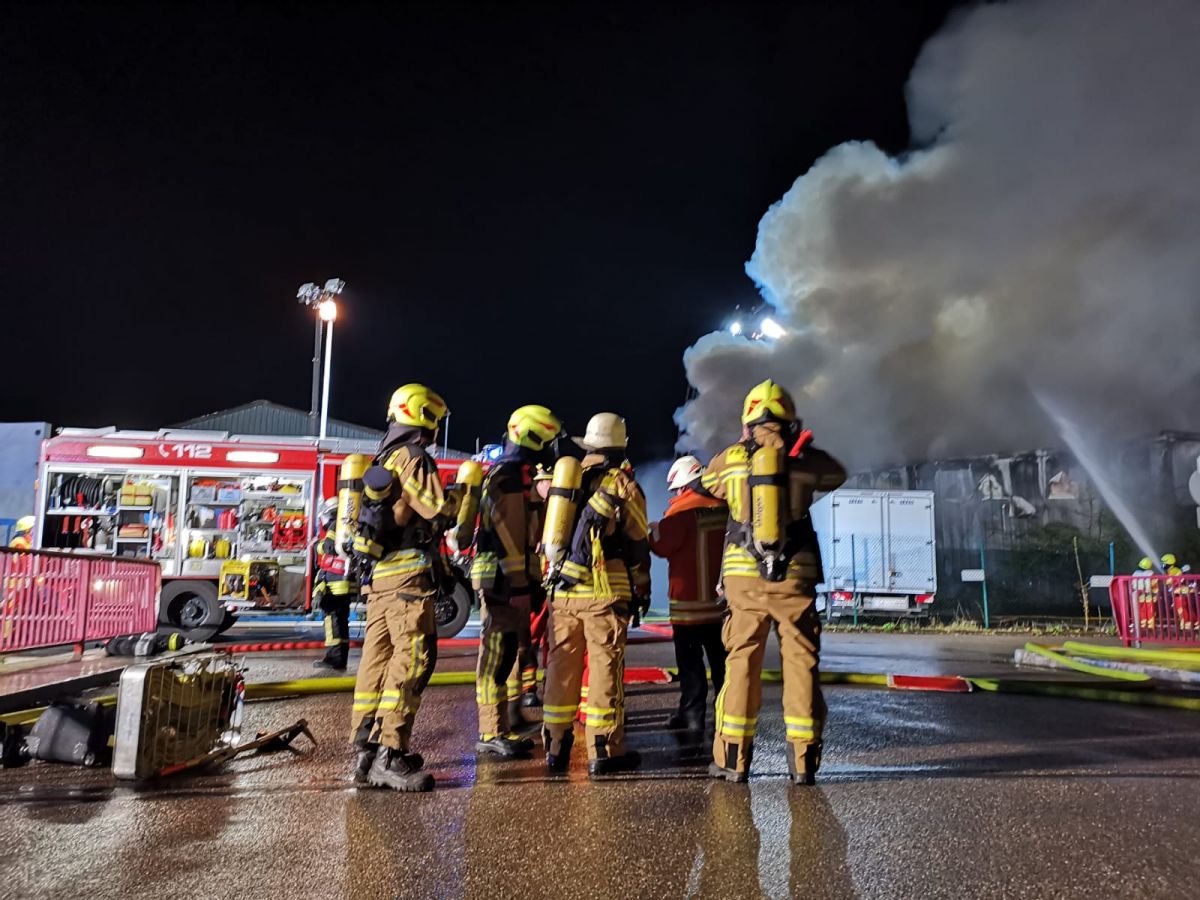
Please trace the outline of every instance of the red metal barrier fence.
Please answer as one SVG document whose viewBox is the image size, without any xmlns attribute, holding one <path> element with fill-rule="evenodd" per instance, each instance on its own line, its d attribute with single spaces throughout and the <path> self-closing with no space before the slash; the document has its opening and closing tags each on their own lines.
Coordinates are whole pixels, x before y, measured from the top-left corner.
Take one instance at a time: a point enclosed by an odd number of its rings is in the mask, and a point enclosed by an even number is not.
<svg viewBox="0 0 1200 900">
<path fill-rule="evenodd" d="M 117 635 L 155 630 L 157 623 L 157 603 L 161 582 L 161 569 L 158 563 L 48 552 L 0 549 L 0 653 L 110 638 Z"/>
<path fill-rule="evenodd" d="M 1115 576 L 1110 587 L 1113 613 L 1119 635 L 1126 646 L 1139 646 L 1142 641 L 1200 646 L 1200 576 L 1192 575 Z"/>
</svg>

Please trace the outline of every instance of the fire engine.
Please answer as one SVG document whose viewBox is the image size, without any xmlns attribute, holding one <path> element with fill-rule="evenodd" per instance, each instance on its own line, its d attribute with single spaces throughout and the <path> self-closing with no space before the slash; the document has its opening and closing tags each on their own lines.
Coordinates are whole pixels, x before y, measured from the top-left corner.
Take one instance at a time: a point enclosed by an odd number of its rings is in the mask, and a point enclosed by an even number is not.
<svg viewBox="0 0 1200 900">
<path fill-rule="evenodd" d="M 378 445 L 371 441 L 230 435 L 224 432 L 167 429 L 154 432 L 67 428 L 43 442 L 39 470 L 35 548 L 62 552 L 154 560 L 162 566 L 163 584 L 159 602 L 159 620 L 197 640 L 207 640 L 229 628 L 243 610 L 305 610 L 309 604 L 316 523 L 323 500 L 335 495 L 339 467 L 349 453 L 375 454 Z M 456 589 L 439 597 L 436 610 L 440 637 L 458 633 L 470 613 L 470 585 L 458 571 Z M 461 460 L 437 459 L 438 469 L 445 484 L 453 480 Z"/>
</svg>

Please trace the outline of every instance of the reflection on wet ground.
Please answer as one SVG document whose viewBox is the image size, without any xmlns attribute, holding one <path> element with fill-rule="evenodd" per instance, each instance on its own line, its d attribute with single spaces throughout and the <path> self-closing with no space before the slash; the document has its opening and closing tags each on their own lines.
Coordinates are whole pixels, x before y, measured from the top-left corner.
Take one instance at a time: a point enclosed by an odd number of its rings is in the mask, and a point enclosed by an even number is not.
<svg viewBox="0 0 1200 900">
<path fill-rule="evenodd" d="M 827 690 L 831 713 L 822 782 L 816 789 L 793 789 L 786 780 L 779 685 L 768 685 L 751 785 L 731 785 L 704 778 L 708 747 L 683 745 L 661 726 L 676 697 L 672 687 L 638 687 L 628 691 L 630 743 L 646 756 L 641 773 L 590 783 L 579 751 L 567 775 L 547 778 L 540 758 L 514 763 L 476 763 L 470 747 L 474 716 L 471 687 L 432 688 L 418 722 L 417 737 L 440 786 L 432 795 L 407 796 L 355 789 L 348 779 L 349 750 L 343 743 L 349 697 L 334 695 L 250 705 L 246 721 L 262 730 L 307 717 L 322 744 L 308 756 L 280 754 L 237 761 L 224 770 L 141 788 L 115 783 L 107 773 L 44 765 L 0 773 L 0 896 L 27 897 L 434 897 L 891 897 L 1110 896 L 1183 896 L 1190 892 L 1200 831 L 1193 813 L 1200 798 L 1200 718 L 1165 710 L 1007 695 L 918 694 L 845 687 Z M 295 661 L 260 661 L 283 678 L 294 674 Z"/>
</svg>

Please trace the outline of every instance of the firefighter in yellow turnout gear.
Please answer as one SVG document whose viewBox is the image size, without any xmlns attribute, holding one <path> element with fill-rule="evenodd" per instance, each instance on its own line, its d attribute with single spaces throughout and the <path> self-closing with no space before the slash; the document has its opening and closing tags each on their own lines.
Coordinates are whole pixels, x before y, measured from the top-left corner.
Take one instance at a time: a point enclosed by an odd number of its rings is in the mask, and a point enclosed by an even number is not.
<svg viewBox="0 0 1200 900">
<path fill-rule="evenodd" d="M 369 561 L 369 584 L 365 578 L 363 592 L 368 602 L 364 643 L 354 691 L 351 740 L 359 752 L 354 781 L 402 791 L 427 791 L 433 787 L 433 777 L 422 770 L 423 758 L 410 750 L 413 722 L 436 661 L 437 652 L 434 604 L 443 563 L 440 557 L 440 534 L 456 513 L 457 496 L 444 491 L 434 460 L 425 450 L 434 440 L 447 408 L 441 397 L 423 385 L 411 384 L 396 389 L 388 409 L 389 426 L 373 465 L 363 476 L 364 493 L 354 541 L 354 554 L 359 561 Z"/>
<path fill-rule="evenodd" d="M 358 582 L 348 571 L 348 560 L 338 554 L 335 539 L 335 524 L 337 512 L 337 498 L 329 498 L 321 509 L 319 523 L 322 535 L 316 550 L 317 573 L 313 581 L 312 604 L 324 613 L 325 655 L 313 664 L 315 668 L 343 671 L 347 668 L 349 651 L 349 618 L 351 605 L 358 599 Z"/>
<path fill-rule="evenodd" d="M 641 757 L 624 746 L 623 684 L 626 632 L 631 618 L 648 608 L 650 587 L 648 532 L 645 498 L 625 458 L 626 432 L 624 420 L 611 413 L 601 413 L 590 419 L 585 436 L 579 443 L 588 451 L 582 462 L 582 485 L 575 499 L 580 507 L 565 560 L 556 560 L 551 539 L 546 542 L 551 577 L 550 637 L 543 712 L 543 739 L 549 771 L 565 770 L 573 741 L 573 723 L 579 708 L 585 649 L 588 657 L 589 685 L 585 716 L 589 777 L 636 768 Z M 552 531 L 554 512 L 547 508 L 547 535 Z M 551 487 L 551 503 L 558 492 L 572 493 L 569 488 Z M 558 468 L 569 461 L 559 460 L 554 481 L 559 485 Z"/>
<path fill-rule="evenodd" d="M 476 683 L 479 729 L 475 752 L 510 759 L 528 755 L 534 743 L 515 734 L 521 723 L 522 676 L 521 643 L 529 644 L 530 612 L 544 603 L 544 590 L 541 584 L 541 561 L 537 552 L 542 530 L 540 499 L 532 489 L 537 465 L 552 460 L 553 444 L 562 429 L 559 420 L 545 406 L 527 405 L 514 411 L 508 422 L 503 452 L 486 474 L 480 504 L 480 528 L 475 540 L 476 553 L 472 565 L 472 582 L 481 599 L 481 634 Z"/>
<path fill-rule="evenodd" d="M 15 524 L 8 545 L 9 549 L 20 550 L 32 550 L 32 535 L 36 522 L 35 516 L 27 515 L 18 519 Z"/>
<path fill-rule="evenodd" d="M 729 522 L 722 564 L 722 578 L 729 611 L 722 633 L 728 655 L 726 680 L 716 702 L 716 731 L 710 775 L 741 783 L 748 778 L 761 700 L 761 673 L 768 634 L 773 623 L 779 636 L 783 668 L 783 700 L 790 773 L 795 784 L 811 784 L 820 762 L 821 736 L 826 710 L 819 683 L 819 620 L 814 605 L 815 587 L 822 577 L 818 543 L 808 513 L 815 492 L 833 490 L 845 482 L 845 469 L 829 455 L 811 446 L 811 433 L 800 433 L 793 400 L 780 386 L 769 380 L 754 387 L 744 400 L 742 441 L 714 456 L 701 480 L 702 489 L 729 504 Z"/>
</svg>

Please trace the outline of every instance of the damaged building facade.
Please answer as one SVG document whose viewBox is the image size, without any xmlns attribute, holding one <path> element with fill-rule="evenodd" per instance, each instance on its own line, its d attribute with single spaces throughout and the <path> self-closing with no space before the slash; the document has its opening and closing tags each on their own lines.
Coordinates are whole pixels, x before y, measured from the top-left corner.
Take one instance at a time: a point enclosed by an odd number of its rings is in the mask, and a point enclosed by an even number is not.
<svg viewBox="0 0 1200 900">
<path fill-rule="evenodd" d="M 1129 574 L 1143 555 L 1103 499 L 1088 472 L 1065 450 L 1035 450 L 1016 454 L 940 460 L 852 475 L 847 487 L 934 491 L 938 556 L 938 598 L 933 611 L 946 619 L 958 616 L 978 618 L 983 603 L 980 584 L 961 582 L 962 570 L 986 568 L 989 608 L 993 616 L 1083 616 L 1083 594 L 1092 575 Z M 1115 443 L 1104 457 L 1107 474 L 1149 534 L 1158 553 L 1173 552 L 1185 563 L 1200 564 L 1200 433 L 1165 432 L 1152 439 Z M 1107 591 L 1093 588 L 1088 595 L 1093 611 L 1108 612 Z"/>
</svg>

